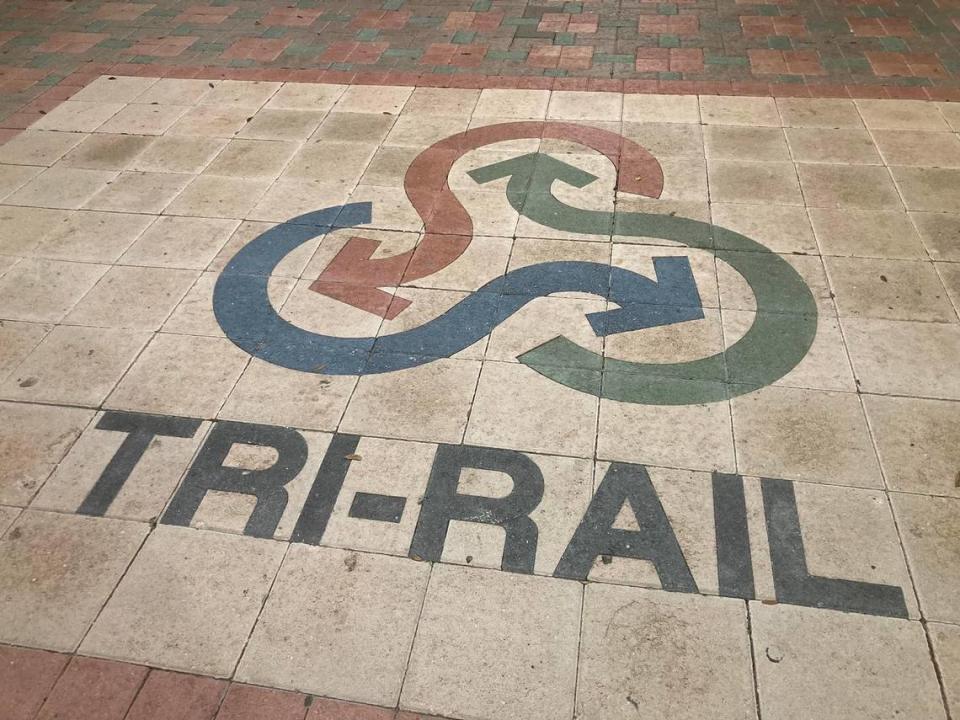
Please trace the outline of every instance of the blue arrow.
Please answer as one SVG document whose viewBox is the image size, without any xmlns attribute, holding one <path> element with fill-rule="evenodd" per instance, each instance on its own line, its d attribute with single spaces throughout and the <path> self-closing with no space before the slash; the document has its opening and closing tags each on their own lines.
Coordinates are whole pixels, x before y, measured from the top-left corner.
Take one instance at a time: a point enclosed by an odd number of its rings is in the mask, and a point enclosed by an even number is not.
<svg viewBox="0 0 960 720">
<path fill-rule="evenodd" d="M 344 338 L 313 333 L 290 323 L 278 315 L 268 298 L 268 281 L 273 270 L 286 255 L 310 239 L 329 230 L 336 220 L 337 227 L 355 226 L 371 221 L 371 202 L 332 207 L 299 216 L 260 235 L 237 253 L 216 281 L 213 302 L 216 318 L 229 339 L 253 356 L 289 369 L 337 375 L 358 375 L 387 372 L 418 366 L 441 357 L 448 357 L 476 342 L 533 299 L 559 292 L 584 292 L 605 297 L 620 308 L 586 315 L 596 335 L 601 336 L 703 318 L 703 310 L 687 257 L 666 257 L 654 259 L 657 281 L 625 269 L 589 262 L 550 262 L 519 268 L 487 283 L 439 316 L 414 329 L 379 337 Z"/>
</svg>

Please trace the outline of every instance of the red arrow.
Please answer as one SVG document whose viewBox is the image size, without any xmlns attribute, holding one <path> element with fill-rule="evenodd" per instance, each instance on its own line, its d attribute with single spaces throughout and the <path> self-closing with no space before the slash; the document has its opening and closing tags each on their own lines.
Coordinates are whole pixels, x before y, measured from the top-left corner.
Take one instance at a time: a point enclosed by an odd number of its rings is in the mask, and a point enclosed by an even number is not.
<svg viewBox="0 0 960 720">
<path fill-rule="evenodd" d="M 379 289 L 428 276 L 451 264 L 468 248 L 473 236 L 472 220 L 447 183 L 447 177 L 455 162 L 469 151 L 501 141 L 530 138 L 543 138 L 567 140 L 592 148 L 610 159 L 618 171 L 617 188 L 622 191 L 654 198 L 660 197 L 663 186 L 662 170 L 657 160 L 640 145 L 611 131 L 569 123 L 542 121 L 527 121 L 492 125 L 472 129 L 439 141 L 419 154 L 408 167 L 404 180 L 406 195 L 425 224 L 425 234 L 415 249 L 390 257 L 373 260 L 372 255 L 380 245 L 380 241 L 359 237 L 350 238 L 310 287 L 314 291 L 388 319 L 395 317 L 411 303 Z"/>
</svg>

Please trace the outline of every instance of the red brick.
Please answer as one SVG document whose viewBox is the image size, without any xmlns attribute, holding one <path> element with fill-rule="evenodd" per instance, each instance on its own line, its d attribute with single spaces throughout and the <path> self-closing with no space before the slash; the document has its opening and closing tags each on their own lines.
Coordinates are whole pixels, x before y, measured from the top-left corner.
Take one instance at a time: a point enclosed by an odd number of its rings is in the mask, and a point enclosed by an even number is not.
<svg viewBox="0 0 960 720">
<path fill-rule="evenodd" d="M 190 47 L 199 38 L 195 36 L 167 36 L 158 38 L 144 38 L 130 48 L 130 53 L 134 55 L 161 57 L 176 57 Z M 154 71 L 155 69 L 152 65 L 149 70 Z"/>
<path fill-rule="evenodd" d="M 123 21 L 129 21 L 134 20 L 144 13 L 154 8 L 155 4 L 119 2 L 104 2 L 97 10 L 94 14 L 95 18 L 100 20 Z"/>
<path fill-rule="evenodd" d="M 235 13 L 239 9 L 235 6 L 216 6 L 194 5 L 187 8 L 174 18 L 173 22 L 177 24 L 189 23 L 192 24 L 219 24 Z"/>
<path fill-rule="evenodd" d="M 669 70 L 669 50 L 665 48 L 639 48 L 636 50 L 635 63 L 635 70 L 638 72 L 664 72 Z"/>
<path fill-rule="evenodd" d="M 281 55 L 291 41 L 287 39 L 242 38 L 236 41 L 220 56 L 225 59 L 249 59 L 264 62 L 271 62 Z"/>
<path fill-rule="evenodd" d="M 303 720 L 307 712 L 307 696 L 297 693 L 232 683 L 224 699 L 216 720 Z"/>
<path fill-rule="evenodd" d="M 16 648 L 7 646 L 0 646 L 0 716 L 5 720 L 31 720 L 39 709 L 66 665 L 69 658 L 64 654 Z"/>
<path fill-rule="evenodd" d="M 270 11 L 261 21 L 264 26 L 281 26 L 302 27 L 311 25 L 322 14 L 323 10 L 294 7 L 274 7 Z"/>
<path fill-rule="evenodd" d="M 395 713 L 394 709 L 388 709 L 367 705 L 356 704 L 321 698 L 316 698 L 313 703 L 307 716 L 306 720 L 394 720 Z"/>
<path fill-rule="evenodd" d="M 137 665 L 80 657 L 74 657 L 54 687 L 36 720 L 84 720 L 96 718 L 96 720 L 122 720 L 127 712 L 143 682 L 149 669 Z"/>
<path fill-rule="evenodd" d="M 682 36 L 693 36 L 699 34 L 699 17 L 695 15 L 650 15 L 640 16 L 638 20 L 638 32 L 642 34 L 668 34 Z"/>
<path fill-rule="evenodd" d="M 669 54 L 669 66 L 671 71 L 678 72 L 703 72 L 704 68 L 703 51 L 699 48 L 671 48 Z"/>
<path fill-rule="evenodd" d="M 179 720 L 213 720 L 218 710 L 222 696 L 227 686 L 227 682 L 213 678 L 156 670 L 152 670 L 149 675 L 128 714 L 124 720 L 164 720 L 168 718 Z"/>
<path fill-rule="evenodd" d="M 78 54 L 86 52 L 110 36 L 104 33 L 60 32 L 55 32 L 50 35 L 47 40 L 36 47 L 38 52 L 54 53 L 56 52 Z"/>
</svg>

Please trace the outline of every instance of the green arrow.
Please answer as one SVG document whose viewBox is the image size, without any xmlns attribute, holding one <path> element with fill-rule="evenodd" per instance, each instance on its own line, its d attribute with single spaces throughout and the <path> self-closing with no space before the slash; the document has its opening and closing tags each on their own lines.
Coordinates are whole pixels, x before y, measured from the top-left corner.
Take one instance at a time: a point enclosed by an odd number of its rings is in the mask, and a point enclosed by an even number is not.
<svg viewBox="0 0 960 720">
<path fill-rule="evenodd" d="M 470 171 L 470 176 L 480 184 L 507 177 L 507 199 L 517 212 L 539 224 L 571 233 L 649 237 L 678 242 L 690 247 L 708 249 L 743 276 L 756 298 L 756 314 L 752 326 L 740 340 L 723 352 L 692 361 L 672 363 L 639 363 L 601 357 L 560 336 L 518 357 L 520 361 L 540 373 L 566 386 L 613 400 L 645 404 L 676 405 L 715 402 L 759 389 L 784 376 L 803 359 L 812 344 L 817 328 L 817 307 L 810 289 L 793 266 L 761 244 L 741 234 L 700 221 L 654 213 L 586 210 L 567 205 L 553 195 L 552 186 L 558 180 L 582 189 L 597 177 L 545 154 L 531 153 Z M 598 394 L 596 381 L 569 369 L 595 367 L 602 361 L 605 372 Z"/>
</svg>

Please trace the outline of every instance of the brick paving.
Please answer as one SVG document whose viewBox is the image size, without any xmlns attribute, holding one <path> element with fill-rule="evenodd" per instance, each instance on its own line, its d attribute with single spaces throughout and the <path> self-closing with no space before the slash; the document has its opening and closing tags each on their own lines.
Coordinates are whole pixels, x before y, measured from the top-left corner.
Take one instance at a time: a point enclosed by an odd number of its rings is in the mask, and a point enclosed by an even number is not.
<svg viewBox="0 0 960 720">
<path fill-rule="evenodd" d="M 104 72 L 158 76 L 358 82 L 461 87 L 525 87 L 646 92 L 673 92 L 955 99 L 960 91 L 960 5 L 954 0 L 768 0 L 680 0 L 674 3 L 639 0 L 545 2 L 516 0 L 359 0 L 350 3 L 316 0 L 281 3 L 258 0 L 159 0 L 155 2 L 112 2 L 105 0 L 10 0 L 0 5 L 0 128 L 22 129 L 24 113 L 45 112 L 64 92 L 56 85 L 77 72 L 89 77 Z"/>
</svg>

